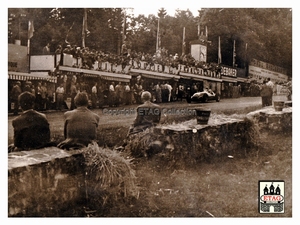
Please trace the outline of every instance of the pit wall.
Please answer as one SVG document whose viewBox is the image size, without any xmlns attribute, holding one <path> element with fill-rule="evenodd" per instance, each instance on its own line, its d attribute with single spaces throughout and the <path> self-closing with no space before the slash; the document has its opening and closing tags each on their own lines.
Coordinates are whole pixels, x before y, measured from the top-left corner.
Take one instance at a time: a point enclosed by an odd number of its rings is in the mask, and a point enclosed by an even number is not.
<svg viewBox="0 0 300 225">
<path fill-rule="evenodd" d="M 229 117 L 225 119 L 222 115 L 222 120 L 217 120 L 211 117 L 207 125 L 200 125 L 196 123 L 196 119 L 187 122 L 180 125 L 160 125 L 149 131 L 142 132 L 132 137 L 126 148 L 131 148 L 132 151 L 141 151 L 148 156 L 154 155 L 158 156 L 166 162 L 164 166 L 176 166 L 177 163 L 184 163 L 189 165 L 204 160 L 210 160 L 215 157 L 223 155 L 234 156 L 253 146 L 252 134 L 258 130 L 255 127 L 269 131 L 291 131 L 292 125 L 292 107 L 286 107 L 280 112 L 275 112 L 274 107 L 267 107 L 248 114 L 246 119 L 236 119 Z M 8 154 L 8 217 L 52 217 L 61 217 L 64 213 L 73 209 L 79 205 L 84 206 L 85 200 L 85 184 L 84 159 L 82 154 L 79 150 L 71 151 L 65 151 L 54 147 L 44 148 L 44 149 L 11 153 Z"/>
</svg>

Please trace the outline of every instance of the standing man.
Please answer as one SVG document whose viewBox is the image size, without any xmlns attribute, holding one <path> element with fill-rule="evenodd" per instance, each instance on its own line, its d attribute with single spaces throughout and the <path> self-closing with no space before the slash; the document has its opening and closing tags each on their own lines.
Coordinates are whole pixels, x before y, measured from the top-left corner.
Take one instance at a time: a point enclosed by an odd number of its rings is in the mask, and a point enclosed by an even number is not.
<svg viewBox="0 0 300 225">
<path fill-rule="evenodd" d="M 64 83 L 61 83 L 59 87 L 57 87 L 56 92 L 57 109 L 58 110 L 62 110 L 63 103 L 64 99 L 64 94 L 65 92 L 64 87 Z"/>
<path fill-rule="evenodd" d="M 131 104 L 131 95 L 129 83 L 126 83 L 124 89 L 124 95 L 125 95 L 124 97 L 125 101 L 125 105 L 127 105 Z"/>
<path fill-rule="evenodd" d="M 72 80 L 70 89 L 71 95 L 71 104 L 70 108 L 71 110 L 75 109 L 75 106 L 74 99 L 77 93 L 77 91 L 76 82 Z"/>
<path fill-rule="evenodd" d="M 43 47 L 42 53 L 45 55 L 50 54 L 50 43 L 47 43 L 46 46 Z"/>
<path fill-rule="evenodd" d="M 115 89 L 114 82 L 112 82 L 109 87 L 109 106 L 111 106 L 115 105 L 116 97 L 115 93 Z"/>
<path fill-rule="evenodd" d="M 95 82 L 94 86 L 92 88 L 92 96 L 91 94 L 92 108 L 95 109 L 96 109 L 97 105 L 98 98 L 97 89 L 97 82 Z"/>
<path fill-rule="evenodd" d="M 168 91 L 168 102 L 172 101 L 171 100 L 172 93 L 172 89 L 173 89 L 171 85 L 167 82 L 165 85 Z"/>
<path fill-rule="evenodd" d="M 41 110 L 45 110 L 46 109 L 48 96 L 47 95 L 48 93 L 47 86 L 46 82 L 44 82 L 41 87 Z"/>
<path fill-rule="evenodd" d="M 13 111 L 14 115 L 18 115 L 19 106 L 18 99 L 19 95 L 22 93 L 21 87 L 19 86 L 21 86 L 21 82 L 19 81 L 17 81 L 13 87 L 11 93 L 11 101 L 14 105 L 13 107 Z"/>
<path fill-rule="evenodd" d="M 271 80 L 272 79 L 268 78 L 268 82 L 265 84 L 270 88 L 268 98 L 268 105 L 272 105 L 272 98 L 273 94 L 274 84 Z"/>
</svg>

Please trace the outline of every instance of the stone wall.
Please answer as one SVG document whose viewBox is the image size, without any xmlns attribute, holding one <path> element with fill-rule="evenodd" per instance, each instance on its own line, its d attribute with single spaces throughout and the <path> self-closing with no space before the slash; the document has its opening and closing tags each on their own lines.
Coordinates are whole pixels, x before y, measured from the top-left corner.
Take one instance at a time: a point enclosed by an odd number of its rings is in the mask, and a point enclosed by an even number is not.
<svg viewBox="0 0 300 225">
<path fill-rule="evenodd" d="M 261 130 L 265 130 L 269 132 L 292 132 L 292 107 L 287 106 L 292 104 L 287 103 L 283 110 L 281 111 L 275 111 L 274 107 L 273 106 L 265 107 L 261 109 L 247 114 L 247 118 L 248 118 L 256 123 L 260 129 Z"/>
<path fill-rule="evenodd" d="M 147 130 L 141 133 L 132 136 L 126 148 L 126 150 L 131 152 L 134 156 L 145 156 L 149 157 L 156 155 L 161 159 L 165 160 L 165 163 L 173 166 L 177 164 L 184 165 L 182 164 L 189 165 L 203 161 L 209 161 L 215 157 L 226 155 L 234 155 L 242 153 L 248 148 L 255 144 L 251 138 L 253 132 L 257 132 L 254 128 L 255 125 L 249 120 L 243 118 L 221 115 L 211 115 L 207 125 L 203 125 L 197 124 L 196 119 L 193 119 L 182 123 L 169 125 L 161 125 L 156 127 L 152 130 Z"/>
<path fill-rule="evenodd" d="M 79 202 L 84 201 L 84 160 L 82 154 L 78 151 L 66 151 L 53 147 L 43 149 L 10 153 L 8 155 L 8 216 L 40 216 L 60 216 L 64 210 L 69 210 Z"/>
</svg>

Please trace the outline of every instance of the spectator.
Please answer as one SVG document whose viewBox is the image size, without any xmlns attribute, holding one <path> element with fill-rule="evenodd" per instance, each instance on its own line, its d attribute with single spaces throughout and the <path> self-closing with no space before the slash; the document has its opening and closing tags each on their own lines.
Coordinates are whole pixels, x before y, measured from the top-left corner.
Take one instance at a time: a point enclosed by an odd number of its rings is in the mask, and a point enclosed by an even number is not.
<svg viewBox="0 0 300 225">
<path fill-rule="evenodd" d="M 71 84 L 70 88 L 71 100 L 71 104 L 70 108 L 71 110 L 75 109 L 75 101 L 74 103 L 75 95 L 76 97 L 78 91 L 77 90 L 76 82 L 74 81 L 72 81 Z"/>
<path fill-rule="evenodd" d="M 55 51 L 55 54 L 61 54 L 62 52 L 62 46 L 60 45 L 58 45 Z"/>
<path fill-rule="evenodd" d="M 126 83 L 124 89 L 124 93 L 125 105 L 127 105 L 131 104 L 131 90 L 129 84 L 130 83 Z"/>
<path fill-rule="evenodd" d="M 28 92 L 23 92 L 19 97 L 19 103 L 23 112 L 23 113 L 12 121 L 12 123 L 14 130 L 14 144 L 10 145 L 8 151 L 10 152 L 26 150 L 35 149 L 41 148 L 50 145 L 50 131 L 49 124 L 45 115 L 34 110 L 35 97 L 32 93 Z"/>
<path fill-rule="evenodd" d="M 65 116 L 64 133 L 65 140 L 58 144 L 59 148 L 67 149 L 74 148 L 79 148 L 87 146 L 90 143 L 96 140 L 97 134 L 97 129 L 99 121 L 99 116 L 88 109 L 88 96 L 86 92 L 79 92 L 75 98 L 75 105 L 77 108 L 71 111 L 66 112 L 64 115 Z"/>
<path fill-rule="evenodd" d="M 180 84 L 178 87 L 178 88 L 177 100 L 181 99 L 179 100 L 182 101 L 184 93 L 184 88 L 183 84 Z"/>
<path fill-rule="evenodd" d="M 270 92 L 269 90 L 268 101 L 268 105 L 272 105 L 272 98 L 273 94 L 274 84 L 271 80 L 272 79 L 268 78 L 268 82 L 266 84 L 271 90 Z"/>
<path fill-rule="evenodd" d="M 172 87 L 168 82 L 166 82 L 165 86 L 168 91 L 167 101 L 170 102 L 171 101 L 172 91 L 173 88 Z"/>
<path fill-rule="evenodd" d="M 271 89 L 272 90 L 271 88 L 267 86 L 266 81 L 263 81 L 263 85 L 261 86 L 260 95 L 262 99 L 262 107 L 268 106 L 270 105 L 269 98 Z"/>
<path fill-rule="evenodd" d="M 26 91 L 31 92 L 31 85 L 32 85 L 31 81 L 26 81 L 25 84 L 23 91 L 25 92 Z"/>
<path fill-rule="evenodd" d="M 45 110 L 47 105 L 48 95 L 47 85 L 46 82 L 44 82 L 41 87 L 41 106 L 40 110 Z"/>
<path fill-rule="evenodd" d="M 156 103 L 161 103 L 162 101 L 162 92 L 161 87 L 159 81 L 155 86 L 155 93 L 156 97 L 155 95 L 156 101 Z"/>
<path fill-rule="evenodd" d="M 97 105 L 98 97 L 97 90 L 98 92 L 97 85 L 97 81 L 92 88 L 92 93 L 91 98 L 92 104 L 92 108 L 96 109 Z"/>
<path fill-rule="evenodd" d="M 50 43 L 47 43 L 46 46 L 43 47 L 42 54 L 46 55 L 49 54 L 50 54 Z"/>
<path fill-rule="evenodd" d="M 64 88 L 64 83 L 61 83 L 59 87 L 57 87 L 56 92 L 56 98 L 57 106 L 57 110 L 62 110 L 64 98 L 65 91 Z"/>
<path fill-rule="evenodd" d="M 116 100 L 115 85 L 113 81 L 109 86 L 109 97 L 108 95 L 109 101 L 109 106 L 112 106 L 116 104 Z"/>
<path fill-rule="evenodd" d="M 42 87 L 41 82 L 38 82 L 38 84 L 36 88 L 36 96 L 35 94 L 36 98 L 36 104 L 35 106 L 36 110 L 40 111 L 42 108 Z"/>
<path fill-rule="evenodd" d="M 22 92 L 21 88 L 20 85 L 21 87 L 21 82 L 19 81 L 17 81 L 13 87 L 11 93 L 11 101 L 13 104 L 12 108 L 13 110 L 14 115 L 18 115 L 19 109 L 19 105 L 18 98 L 19 96 Z"/>
<path fill-rule="evenodd" d="M 132 134 L 136 133 L 141 132 L 159 123 L 161 116 L 161 111 L 160 106 L 151 102 L 151 93 L 147 91 L 143 91 L 141 97 L 143 104 L 138 106 L 137 109 L 137 115 L 132 126 L 129 130 L 129 135 Z"/>
</svg>

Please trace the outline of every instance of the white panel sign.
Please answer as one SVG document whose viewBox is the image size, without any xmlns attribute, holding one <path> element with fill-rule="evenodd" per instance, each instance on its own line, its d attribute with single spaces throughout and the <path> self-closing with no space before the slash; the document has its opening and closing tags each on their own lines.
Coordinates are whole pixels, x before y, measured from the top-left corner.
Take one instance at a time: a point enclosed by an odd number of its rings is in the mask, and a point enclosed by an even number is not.
<svg viewBox="0 0 300 225">
<path fill-rule="evenodd" d="M 38 70 L 42 71 L 43 70 L 53 70 L 54 66 L 54 59 L 55 55 L 38 55 L 34 56 L 31 56 L 30 61 L 30 69 L 31 71 Z"/>
</svg>

